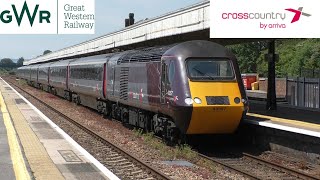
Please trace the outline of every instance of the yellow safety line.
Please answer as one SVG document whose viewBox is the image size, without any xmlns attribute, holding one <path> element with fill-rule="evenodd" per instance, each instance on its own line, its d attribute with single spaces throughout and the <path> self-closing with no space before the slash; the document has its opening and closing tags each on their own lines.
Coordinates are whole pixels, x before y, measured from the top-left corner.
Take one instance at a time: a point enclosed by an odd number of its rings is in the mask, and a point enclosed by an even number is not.
<svg viewBox="0 0 320 180">
<path fill-rule="evenodd" d="M 275 117 L 262 115 L 253 113 L 248 113 L 246 114 L 254 117 L 256 117 L 268 119 L 271 121 L 280 122 L 290 124 L 302 126 L 305 126 L 310 127 L 314 129 L 316 128 L 320 128 L 320 125 L 318 124 L 311 123 L 298 121 L 298 120 L 291 119 L 287 119 Z"/>
<path fill-rule="evenodd" d="M 3 98 L 1 91 L 0 93 L 0 103 L 1 111 L 3 115 L 4 123 L 6 127 L 7 131 L 8 141 L 9 144 L 11 157 L 15 174 L 17 180 L 30 180 L 30 176 L 27 170 L 20 146 L 16 135 L 16 132 L 11 121 L 11 119 L 6 107 L 6 105 Z"/>
</svg>

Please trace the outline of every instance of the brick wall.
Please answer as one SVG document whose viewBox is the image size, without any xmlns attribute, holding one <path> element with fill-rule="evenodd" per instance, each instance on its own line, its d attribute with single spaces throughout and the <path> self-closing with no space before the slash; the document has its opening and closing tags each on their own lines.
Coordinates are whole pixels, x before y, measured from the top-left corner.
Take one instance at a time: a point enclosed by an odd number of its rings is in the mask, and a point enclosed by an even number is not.
<svg viewBox="0 0 320 180">
<path fill-rule="evenodd" d="M 285 97 L 286 95 L 286 83 L 287 83 L 285 78 L 277 78 L 276 81 L 276 93 L 278 98 L 278 96 L 281 97 Z M 261 90 L 267 92 L 268 84 L 268 79 L 266 78 L 260 78 L 259 81 L 259 90 Z"/>
</svg>

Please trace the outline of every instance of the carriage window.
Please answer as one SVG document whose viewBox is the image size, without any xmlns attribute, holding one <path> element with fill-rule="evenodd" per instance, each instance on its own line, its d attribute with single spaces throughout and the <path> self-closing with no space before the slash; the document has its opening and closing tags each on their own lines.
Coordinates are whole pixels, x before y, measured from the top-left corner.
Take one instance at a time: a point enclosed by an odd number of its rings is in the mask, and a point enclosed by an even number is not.
<svg viewBox="0 0 320 180">
<path fill-rule="evenodd" d="M 230 60 L 226 60 L 216 59 L 218 60 L 212 59 L 190 59 L 186 61 L 187 69 L 189 77 L 192 80 L 234 80 L 235 78 L 234 71 L 232 65 L 232 61 Z"/>
<path fill-rule="evenodd" d="M 103 79 L 103 67 L 89 67 L 73 66 L 71 69 L 71 78 L 78 79 L 94 80 L 98 81 L 102 81 Z"/>
</svg>

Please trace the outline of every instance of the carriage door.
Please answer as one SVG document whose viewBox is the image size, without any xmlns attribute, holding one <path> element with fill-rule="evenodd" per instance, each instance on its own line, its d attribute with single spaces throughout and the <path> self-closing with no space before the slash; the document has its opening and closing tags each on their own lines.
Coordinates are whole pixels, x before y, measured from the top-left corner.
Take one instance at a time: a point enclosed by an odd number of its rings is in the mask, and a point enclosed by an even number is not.
<svg viewBox="0 0 320 180">
<path fill-rule="evenodd" d="M 168 69 L 168 65 L 163 61 L 162 60 L 161 69 L 162 67 L 161 74 L 161 101 L 160 99 L 161 103 L 161 104 L 165 104 L 166 102 L 165 103 L 166 99 L 165 100 L 166 96 L 167 90 Z"/>
</svg>

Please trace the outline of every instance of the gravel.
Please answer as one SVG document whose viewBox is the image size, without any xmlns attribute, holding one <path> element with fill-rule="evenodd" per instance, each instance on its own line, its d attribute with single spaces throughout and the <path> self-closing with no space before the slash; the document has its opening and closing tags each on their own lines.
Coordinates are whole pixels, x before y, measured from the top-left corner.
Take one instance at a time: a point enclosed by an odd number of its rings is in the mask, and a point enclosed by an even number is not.
<svg viewBox="0 0 320 180">
<path fill-rule="evenodd" d="M 75 104 L 67 101 L 58 97 L 31 87 L 27 85 L 20 85 L 23 89 L 37 97 L 79 123 L 84 124 L 90 129 L 103 137 L 113 143 L 142 160 L 150 164 L 155 168 L 161 170 L 161 172 L 175 179 L 180 180 L 190 179 L 194 180 L 211 179 L 245 179 L 243 176 L 232 171 L 230 171 L 219 165 L 210 166 L 211 169 L 201 163 L 200 158 L 196 160 L 192 160 L 193 165 L 192 167 L 172 165 L 165 164 L 163 161 L 172 160 L 185 160 L 178 157 L 168 159 L 174 151 L 173 148 L 164 145 L 160 147 L 152 147 L 146 140 L 143 136 L 139 136 L 130 129 L 125 127 L 120 122 L 105 119 L 93 110 L 82 106 L 78 106 Z M 62 118 L 52 114 L 44 105 L 33 99 L 28 100 L 33 104 L 59 126 L 65 126 Z M 91 150 L 86 149 L 90 152 L 94 152 L 91 154 L 98 159 L 102 156 L 101 151 L 97 150 L 96 151 L 92 150 L 98 146 L 87 142 L 88 146 Z M 81 143 L 81 137 L 78 133 L 68 129 L 67 133 L 71 136 L 75 135 L 75 140 Z M 24 96 L 26 95 L 20 92 Z"/>
</svg>

